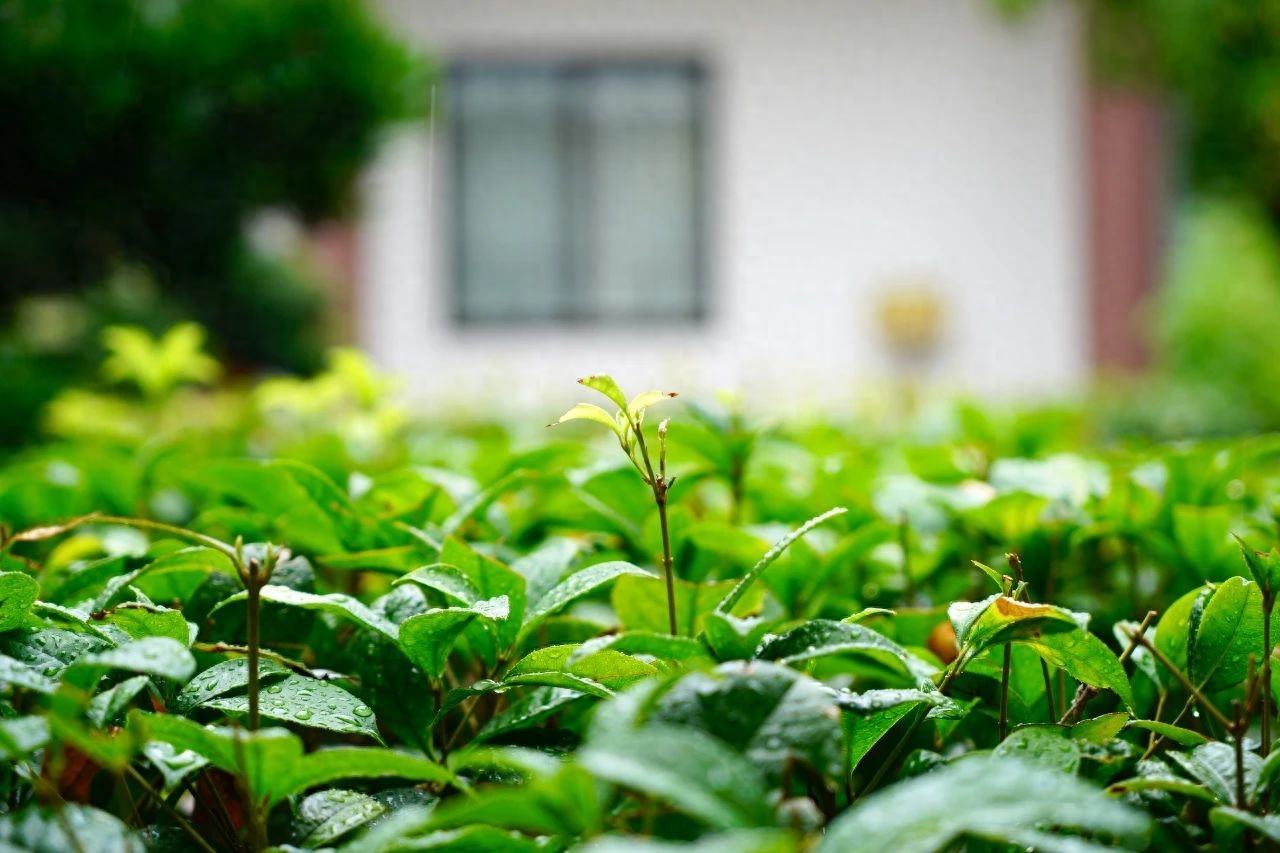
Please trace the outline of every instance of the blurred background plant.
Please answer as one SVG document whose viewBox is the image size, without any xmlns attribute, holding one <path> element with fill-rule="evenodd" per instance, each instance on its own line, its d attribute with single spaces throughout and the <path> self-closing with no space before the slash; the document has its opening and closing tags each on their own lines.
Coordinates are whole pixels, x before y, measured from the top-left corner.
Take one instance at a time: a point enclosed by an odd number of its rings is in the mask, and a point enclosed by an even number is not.
<svg viewBox="0 0 1280 853">
<path fill-rule="evenodd" d="M 425 115 L 430 66 L 393 39 L 357 0 L 262 3 L 251 0 L 94 0 L 0 0 L 0 113 L 11 118 L 0 125 L 0 319 L 0 371 L 6 403 L 0 418 L 0 445 L 31 436 L 37 412 L 59 387 L 96 370 L 100 329 L 115 323 L 136 324 L 157 333 L 174 322 L 193 319 L 209 328 L 215 353 L 234 371 L 265 366 L 307 373 L 323 364 L 325 295 L 299 241 L 280 240 L 280 221 L 304 226 L 346 216 L 352 211 L 354 182 L 388 124 Z"/>
<path fill-rule="evenodd" d="M 1192 435 L 1229 434 L 1280 427 L 1280 289 L 1280 5 L 1242 0 L 1084 0 L 1090 73 L 1102 90 L 1139 93 L 1162 104 L 1166 122 L 1172 126 L 1171 174 L 1164 176 L 1171 209 L 1163 216 L 1159 284 L 1145 306 L 1151 368 L 1142 377 L 1103 381 L 1096 400 L 1105 432 L 1166 438 Z M 995 6 L 1013 17 L 1027 14 L 1044 0 L 993 0 Z"/>
</svg>

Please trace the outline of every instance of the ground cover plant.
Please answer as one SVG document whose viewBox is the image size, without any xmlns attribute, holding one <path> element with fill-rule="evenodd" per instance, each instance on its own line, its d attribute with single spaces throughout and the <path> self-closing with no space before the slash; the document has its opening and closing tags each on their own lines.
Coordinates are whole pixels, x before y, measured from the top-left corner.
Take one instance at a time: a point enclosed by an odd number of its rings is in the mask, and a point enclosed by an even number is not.
<svg viewBox="0 0 1280 853">
<path fill-rule="evenodd" d="M 728 404 L 624 391 L 604 374 L 582 379 L 582 401 L 560 417 L 463 424 L 411 416 L 359 355 L 341 351 L 315 380 L 269 379 L 247 389 L 195 387 L 216 374 L 190 328 L 158 341 L 136 332 L 114 333 L 106 373 L 114 389 L 67 391 L 48 413 L 49 440 L 3 460 L 0 486 L 0 849 L 41 850 L 662 851 L 1261 850 L 1280 841 L 1280 759 L 1274 749 L 1277 676 L 1270 659 L 1280 572 L 1280 440 L 1270 436 L 1193 444 L 1091 447 L 1070 412 L 999 415 L 959 406 L 945 419 L 889 437 L 833 424 L 760 424 Z"/>
</svg>

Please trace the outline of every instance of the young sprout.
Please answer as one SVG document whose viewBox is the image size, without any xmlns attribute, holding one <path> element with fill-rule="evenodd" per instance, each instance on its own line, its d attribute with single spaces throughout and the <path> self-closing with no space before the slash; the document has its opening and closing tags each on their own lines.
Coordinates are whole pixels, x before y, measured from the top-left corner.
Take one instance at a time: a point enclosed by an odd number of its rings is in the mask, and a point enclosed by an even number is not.
<svg viewBox="0 0 1280 853">
<path fill-rule="evenodd" d="M 661 422 L 657 428 L 658 450 L 656 469 L 642 429 L 646 410 L 656 404 L 677 396 L 676 392 L 645 391 L 628 400 L 612 377 L 606 374 L 594 374 L 578 380 L 580 384 L 599 392 L 617 406 L 616 414 L 610 415 L 605 409 L 590 403 L 578 403 L 549 427 L 572 420 L 589 420 L 602 424 L 614 433 L 622 449 L 646 485 L 650 486 L 658 512 L 662 541 L 662 562 L 666 584 L 670 634 L 678 634 L 676 615 L 674 580 L 667 512 L 668 494 L 676 478 L 666 476 L 666 441 L 669 419 Z"/>
</svg>

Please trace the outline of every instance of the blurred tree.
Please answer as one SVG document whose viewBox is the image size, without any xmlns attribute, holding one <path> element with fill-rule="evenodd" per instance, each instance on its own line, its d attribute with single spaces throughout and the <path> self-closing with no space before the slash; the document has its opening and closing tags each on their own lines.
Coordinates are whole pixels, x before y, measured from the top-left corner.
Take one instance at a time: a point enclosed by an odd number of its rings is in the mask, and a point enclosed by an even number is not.
<svg viewBox="0 0 1280 853">
<path fill-rule="evenodd" d="M 143 267 L 165 293 L 165 312 L 193 317 L 211 328 L 223 355 L 235 363 L 307 368 L 315 365 L 319 296 L 300 284 L 297 276 L 253 253 L 243 238 L 247 217 L 264 208 L 284 208 L 311 222 L 348 213 L 355 175 L 373 152 L 379 130 L 389 123 L 422 115 L 426 107 L 427 67 L 388 35 L 357 0 L 0 0 L 0 219 L 0 320 L 9 320 L 21 296 L 82 291 L 103 281 L 121 262 Z"/>
<path fill-rule="evenodd" d="M 1258 202 L 1280 224 L 1280 0 L 1077 0 L 1086 14 L 1091 71 L 1101 85 L 1165 92 L 1175 104 L 1187 136 L 1186 152 L 1189 181 L 1195 192 L 1245 196 Z M 1011 16 L 1023 15 L 1046 0 L 989 0 L 999 10 Z"/>
</svg>

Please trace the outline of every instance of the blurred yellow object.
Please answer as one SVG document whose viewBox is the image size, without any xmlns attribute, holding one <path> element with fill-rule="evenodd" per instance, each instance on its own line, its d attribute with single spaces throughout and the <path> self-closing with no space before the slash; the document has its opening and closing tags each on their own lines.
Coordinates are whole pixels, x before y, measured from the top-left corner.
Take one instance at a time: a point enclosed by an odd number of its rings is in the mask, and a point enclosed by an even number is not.
<svg viewBox="0 0 1280 853">
<path fill-rule="evenodd" d="M 906 282 L 890 285 L 881 296 L 878 307 L 878 316 L 881 333 L 888 346 L 896 353 L 906 355 L 924 355 L 934 351 L 941 339 L 943 306 L 934 288 L 926 284 Z"/>
</svg>

